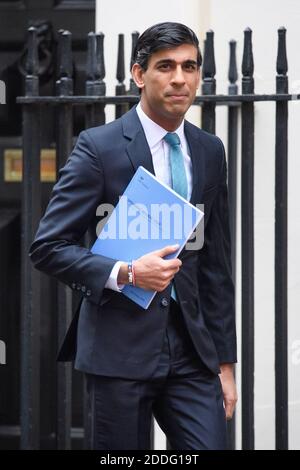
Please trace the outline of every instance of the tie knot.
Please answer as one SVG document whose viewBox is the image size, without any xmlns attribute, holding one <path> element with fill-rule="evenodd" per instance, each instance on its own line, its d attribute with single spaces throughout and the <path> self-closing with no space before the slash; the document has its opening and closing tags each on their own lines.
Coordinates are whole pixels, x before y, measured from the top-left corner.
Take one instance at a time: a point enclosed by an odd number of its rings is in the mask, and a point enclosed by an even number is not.
<svg viewBox="0 0 300 470">
<path fill-rule="evenodd" d="M 164 136 L 164 140 L 171 146 L 181 145 L 180 144 L 180 140 L 179 136 L 175 133 L 168 133 Z"/>
</svg>

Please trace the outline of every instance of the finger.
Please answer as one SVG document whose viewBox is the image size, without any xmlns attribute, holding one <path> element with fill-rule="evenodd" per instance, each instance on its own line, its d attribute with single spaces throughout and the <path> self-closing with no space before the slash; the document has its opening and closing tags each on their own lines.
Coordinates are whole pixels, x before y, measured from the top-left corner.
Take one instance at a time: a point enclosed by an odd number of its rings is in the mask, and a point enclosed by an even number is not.
<svg viewBox="0 0 300 470">
<path fill-rule="evenodd" d="M 179 270 L 179 268 L 175 268 L 171 269 L 165 270 L 162 272 L 162 276 L 166 279 L 173 279 L 175 275 L 176 275 Z"/>
<path fill-rule="evenodd" d="M 233 414 L 234 410 L 234 406 L 233 403 L 229 402 L 230 403 L 226 403 L 225 406 L 226 419 L 232 419 Z"/>
<path fill-rule="evenodd" d="M 177 272 L 171 271 L 169 271 L 166 276 L 166 281 L 171 282 L 173 280 L 176 273 Z"/>
<path fill-rule="evenodd" d="M 159 250 L 154 251 L 153 254 L 155 254 L 163 258 L 164 257 L 170 254 L 174 253 L 178 250 L 179 246 L 178 244 L 174 245 L 169 245 Z"/>
<path fill-rule="evenodd" d="M 175 259 L 173 260 L 164 260 L 164 265 L 165 269 L 167 269 L 171 271 L 177 272 L 181 266 L 182 264 L 181 260 Z"/>
</svg>

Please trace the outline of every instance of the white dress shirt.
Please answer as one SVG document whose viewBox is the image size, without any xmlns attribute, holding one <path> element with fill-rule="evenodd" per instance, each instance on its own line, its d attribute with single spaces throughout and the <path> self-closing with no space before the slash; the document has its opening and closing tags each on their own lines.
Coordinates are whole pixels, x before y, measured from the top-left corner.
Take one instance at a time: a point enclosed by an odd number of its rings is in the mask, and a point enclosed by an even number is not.
<svg viewBox="0 0 300 470">
<path fill-rule="evenodd" d="M 167 131 L 148 117 L 142 109 L 140 102 L 135 109 L 137 113 L 144 131 L 147 142 L 149 146 L 152 157 L 154 172 L 157 179 L 171 187 L 171 175 L 169 159 L 169 145 L 165 142 L 164 138 L 168 131 Z M 181 148 L 184 158 L 184 163 L 187 180 L 187 199 L 190 200 L 192 189 L 192 165 L 187 142 L 184 132 L 184 122 L 183 120 L 179 127 L 174 131 L 179 136 L 181 144 Z M 121 291 L 123 285 L 117 285 L 117 278 L 122 261 L 118 261 L 114 266 L 104 287 L 117 291 Z"/>
</svg>

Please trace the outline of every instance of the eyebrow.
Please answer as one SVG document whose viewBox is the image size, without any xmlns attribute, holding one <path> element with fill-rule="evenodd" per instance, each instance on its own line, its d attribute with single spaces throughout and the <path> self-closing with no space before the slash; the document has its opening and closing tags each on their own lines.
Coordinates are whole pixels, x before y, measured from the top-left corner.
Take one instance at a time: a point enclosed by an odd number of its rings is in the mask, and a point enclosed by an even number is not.
<svg viewBox="0 0 300 470">
<path fill-rule="evenodd" d="M 155 63 L 156 67 L 157 66 L 168 63 L 171 64 L 176 63 L 176 61 L 171 59 L 162 59 Z M 190 59 L 188 59 L 182 63 L 185 65 L 196 65 L 197 67 L 197 61 Z"/>
</svg>

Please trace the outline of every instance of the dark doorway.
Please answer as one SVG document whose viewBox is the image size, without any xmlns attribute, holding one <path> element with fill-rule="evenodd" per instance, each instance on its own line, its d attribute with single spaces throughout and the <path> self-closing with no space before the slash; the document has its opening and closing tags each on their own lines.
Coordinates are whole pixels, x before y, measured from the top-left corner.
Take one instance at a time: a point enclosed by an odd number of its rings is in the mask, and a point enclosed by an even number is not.
<svg viewBox="0 0 300 470">
<path fill-rule="evenodd" d="M 86 59 L 86 42 L 87 32 L 95 30 L 95 0 L 0 0 L 0 80 L 4 81 L 6 88 L 6 104 L 0 105 L 0 309 L 0 338 L 6 345 L 6 365 L 0 365 L 0 449 L 15 449 L 19 448 L 20 428 L 19 418 L 20 312 L 20 248 L 21 230 L 20 225 L 22 166 L 22 113 L 21 106 L 16 104 L 16 97 L 24 94 L 23 82 L 24 76 L 24 67 L 27 54 L 26 38 L 28 27 L 34 26 L 38 29 L 40 95 L 53 95 L 58 74 L 58 54 L 57 47 L 59 30 L 70 30 L 72 34 L 74 94 L 84 94 Z M 55 448 L 55 415 L 56 385 L 55 380 L 56 318 L 52 300 L 56 291 L 54 282 L 43 276 L 42 280 L 43 302 L 43 310 L 41 314 L 41 381 L 42 385 L 41 402 L 41 448 Z M 43 206 L 47 203 L 55 178 L 55 109 L 47 108 L 47 127 L 43 130 L 41 155 L 42 167 L 41 178 L 42 182 Z M 82 387 L 81 378 L 74 374 L 73 424 L 73 447 L 80 447 L 82 443 Z M 74 124 L 74 135 L 84 128 L 84 116 L 76 109 Z"/>
</svg>

